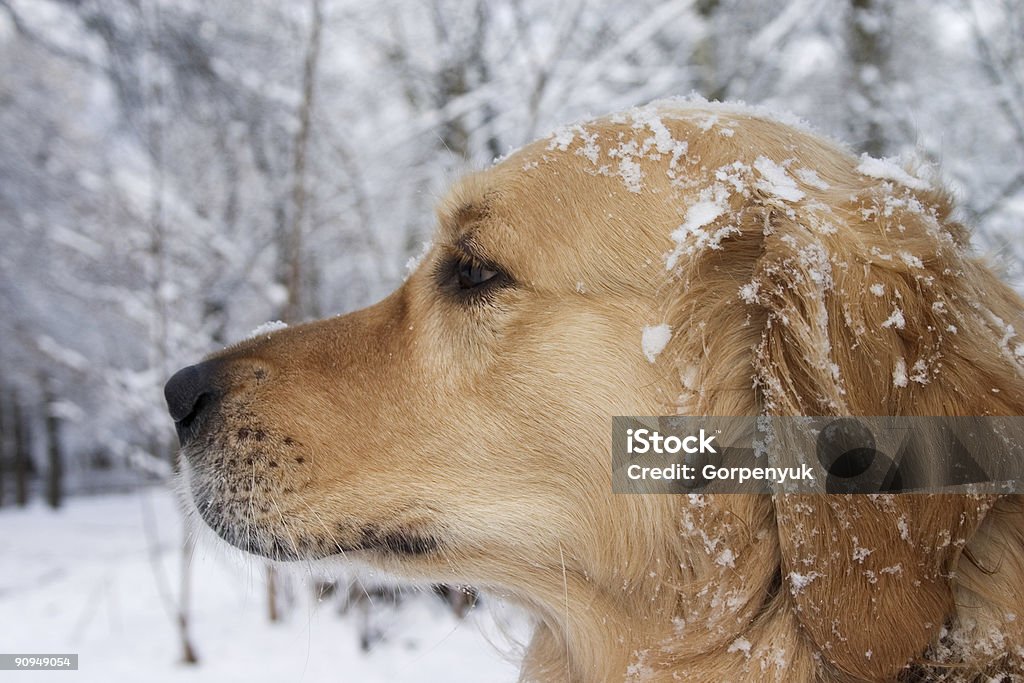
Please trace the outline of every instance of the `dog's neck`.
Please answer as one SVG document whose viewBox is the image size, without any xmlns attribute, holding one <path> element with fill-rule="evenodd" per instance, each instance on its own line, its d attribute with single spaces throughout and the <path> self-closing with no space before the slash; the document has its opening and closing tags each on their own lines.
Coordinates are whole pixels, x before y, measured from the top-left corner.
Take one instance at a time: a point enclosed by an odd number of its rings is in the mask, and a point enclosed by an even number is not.
<svg viewBox="0 0 1024 683">
<path fill-rule="evenodd" d="M 624 543 L 625 552 L 615 557 L 581 558 L 561 551 L 558 564 L 543 570 L 544 582 L 537 582 L 521 600 L 540 619 L 524 661 L 523 679 L 531 681 L 565 681 L 662 680 L 650 677 L 652 671 L 670 681 L 691 672 L 719 672 L 718 680 L 746 680 L 756 671 L 757 678 L 785 680 L 787 672 L 812 667 L 812 653 L 791 651 L 798 626 L 788 604 L 788 594 L 779 591 L 778 546 L 768 527 L 772 521 L 768 501 L 744 501 L 742 510 L 730 510 L 724 514 L 737 516 L 732 522 L 722 519 L 721 506 L 702 506 L 700 499 L 684 501 L 666 496 L 665 511 L 681 529 L 677 542 L 662 546 L 657 556 L 631 557 L 628 549 L 657 547 L 646 542 Z M 719 538 L 709 538 L 704 529 L 726 529 Z"/>
</svg>

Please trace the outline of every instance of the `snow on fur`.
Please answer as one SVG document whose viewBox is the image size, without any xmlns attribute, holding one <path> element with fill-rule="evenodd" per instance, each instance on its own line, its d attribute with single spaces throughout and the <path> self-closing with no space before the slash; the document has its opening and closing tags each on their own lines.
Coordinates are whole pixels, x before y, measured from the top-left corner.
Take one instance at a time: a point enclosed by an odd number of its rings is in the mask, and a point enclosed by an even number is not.
<svg viewBox="0 0 1024 683">
<path fill-rule="evenodd" d="M 898 307 L 895 307 L 891 314 L 881 325 L 884 328 L 888 328 L 893 327 L 897 329 L 904 329 L 905 325 L 905 318 L 902 310 Z"/>
<path fill-rule="evenodd" d="M 792 594 L 796 595 L 801 592 L 816 579 L 821 578 L 822 575 L 817 572 L 813 571 L 805 574 L 793 571 L 789 573 L 788 577 L 790 581 Z"/>
<path fill-rule="evenodd" d="M 275 320 L 262 323 L 251 331 L 244 339 L 254 339 L 258 337 L 265 336 L 277 331 L 287 328 L 287 324 L 279 320 Z"/>
<path fill-rule="evenodd" d="M 807 168 L 799 168 L 794 171 L 798 179 L 804 184 L 817 189 L 826 190 L 830 188 L 829 184 L 820 178 L 820 177 L 815 170 Z"/>
<path fill-rule="evenodd" d="M 905 359 L 902 357 L 898 357 L 895 362 L 895 365 L 892 376 L 894 386 L 901 388 L 906 387 L 908 383 L 907 367 Z"/>
<path fill-rule="evenodd" d="M 432 241 L 428 240 L 423 242 L 420 252 L 416 255 L 409 258 L 405 264 L 406 274 L 406 278 L 416 270 L 426 257 L 432 248 Z"/>
<path fill-rule="evenodd" d="M 805 198 L 805 193 L 798 188 L 795 181 L 785 168 L 764 156 L 759 156 L 754 162 L 754 167 L 762 177 L 756 183 L 757 189 L 788 202 L 795 202 Z"/>
<path fill-rule="evenodd" d="M 735 226 L 727 225 L 712 231 L 706 228 L 726 213 L 729 193 L 726 187 L 720 183 L 715 183 L 713 187 L 702 190 L 697 201 L 688 208 L 683 223 L 671 233 L 671 238 L 676 244 L 676 248 L 666 256 L 666 270 L 673 270 L 677 264 L 680 257 L 694 255 L 706 249 L 716 250 L 721 248 L 721 243 L 724 238 L 740 231 Z"/>
<path fill-rule="evenodd" d="M 654 363 L 657 357 L 670 341 L 672 332 L 671 327 L 667 324 L 663 323 L 655 326 L 645 326 L 642 331 L 641 340 L 642 351 L 649 362 Z"/>
<path fill-rule="evenodd" d="M 865 153 L 861 155 L 859 164 L 856 170 L 863 175 L 881 180 L 891 180 L 908 188 L 918 190 L 926 190 L 930 189 L 929 183 L 912 175 L 895 160 L 890 158 L 875 158 Z"/>
</svg>

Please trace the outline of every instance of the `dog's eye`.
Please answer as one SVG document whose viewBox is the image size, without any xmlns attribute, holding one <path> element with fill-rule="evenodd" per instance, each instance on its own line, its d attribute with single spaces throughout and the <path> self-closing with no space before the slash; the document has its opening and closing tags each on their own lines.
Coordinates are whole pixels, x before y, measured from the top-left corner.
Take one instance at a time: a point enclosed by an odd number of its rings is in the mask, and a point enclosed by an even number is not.
<svg viewBox="0 0 1024 683">
<path fill-rule="evenodd" d="M 471 303 L 489 300 L 492 294 L 503 288 L 513 284 L 512 278 L 499 266 L 486 260 L 475 258 L 458 250 L 453 250 L 445 257 L 438 261 L 434 272 L 439 287 L 451 296 L 464 303 Z"/>
<path fill-rule="evenodd" d="M 456 272 L 456 276 L 459 287 L 464 290 L 472 289 L 491 281 L 499 275 L 498 271 L 476 261 L 471 259 L 460 259 L 457 265 Z"/>
</svg>

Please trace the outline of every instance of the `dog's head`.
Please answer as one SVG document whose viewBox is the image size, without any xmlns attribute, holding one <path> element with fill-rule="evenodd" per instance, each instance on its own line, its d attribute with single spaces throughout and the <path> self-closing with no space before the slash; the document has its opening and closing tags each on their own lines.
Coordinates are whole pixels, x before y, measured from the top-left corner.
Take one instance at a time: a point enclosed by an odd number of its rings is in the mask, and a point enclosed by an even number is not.
<svg viewBox="0 0 1024 683">
<path fill-rule="evenodd" d="M 686 648 L 724 651 L 736 634 L 774 610 L 807 631 L 805 651 L 823 653 L 836 668 L 859 675 L 890 675 L 931 642 L 951 607 L 950 568 L 988 503 L 919 497 L 907 502 L 754 497 L 614 496 L 610 484 L 610 417 L 614 415 L 903 414 L 1016 414 L 1024 404 L 1012 326 L 1020 303 L 965 251 L 966 238 L 941 195 L 901 169 L 863 165 L 839 147 L 806 132 L 728 107 L 651 107 L 565 129 L 460 182 L 442 203 L 432 246 L 404 284 L 388 298 L 365 310 L 248 339 L 178 373 L 167 385 L 167 400 L 182 442 L 184 476 L 198 515 L 227 542 L 276 560 L 346 555 L 407 576 L 472 583 L 503 590 L 533 607 L 554 644 L 538 644 L 537 664 L 567 638 L 580 653 L 610 639 L 605 631 L 664 635 L 666 624 L 692 623 L 686 647 L 651 656 L 684 661 Z M 890 649 L 869 654 L 855 622 L 863 616 L 898 628 Z M 779 578 L 798 571 L 816 577 L 796 590 L 778 590 Z M 875 549 L 853 566 L 857 545 L 867 538 Z M 785 667 L 814 666 L 803 662 L 794 645 Z M 942 531 L 950 538 L 942 548 L 927 542 Z M 769 628 L 754 649 L 781 637 Z M 634 604 L 661 591 L 658 605 Z M 899 578 L 877 573 L 900 564 Z M 884 578 L 869 585 L 864 568 Z M 728 655 L 740 662 L 749 644 Z M 916 540 L 900 539 L 908 523 Z"/>
</svg>

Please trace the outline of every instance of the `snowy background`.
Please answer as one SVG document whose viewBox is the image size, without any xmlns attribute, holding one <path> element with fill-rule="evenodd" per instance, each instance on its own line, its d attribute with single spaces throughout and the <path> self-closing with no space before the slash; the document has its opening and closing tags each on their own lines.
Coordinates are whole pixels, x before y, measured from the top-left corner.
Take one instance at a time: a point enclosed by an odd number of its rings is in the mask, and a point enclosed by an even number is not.
<svg viewBox="0 0 1024 683">
<path fill-rule="evenodd" d="M 795 112 L 823 131 L 875 156 L 912 155 L 939 168 L 976 231 L 978 248 L 996 260 L 1020 289 L 1024 266 L 1024 0 L 633 0 L 423 0 L 216 0 L 0 0 L 0 544 L 0 651 L 80 652 L 80 680 L 157 680 L 378 681 L 510 681 L 516 669 L 497 651 L 515 652 L 504 636 L 523 637 L 522 619 L 486 598 L 461 621 L 458 592 L 442 601 L 427 590 L 395 597 L 375 586 L 383 580 L 320 567 L 275 574 L 272 622 L 264 564 L 239 560 L 205 544 L 183 550 L 181 523 L 167 488 L 176 442 L 160 389 L 170 373 L 271 319 L 294 321 L 344 312 L 372 302 L 395 286 L 433 228 L 433 206 L 449 181 L 562 124 L 661 97 L 696 92 L 711 99 L 741 99 Z M 186 666 L 175 614 L 184 609 L 197 663 Z"/>
</svg>

